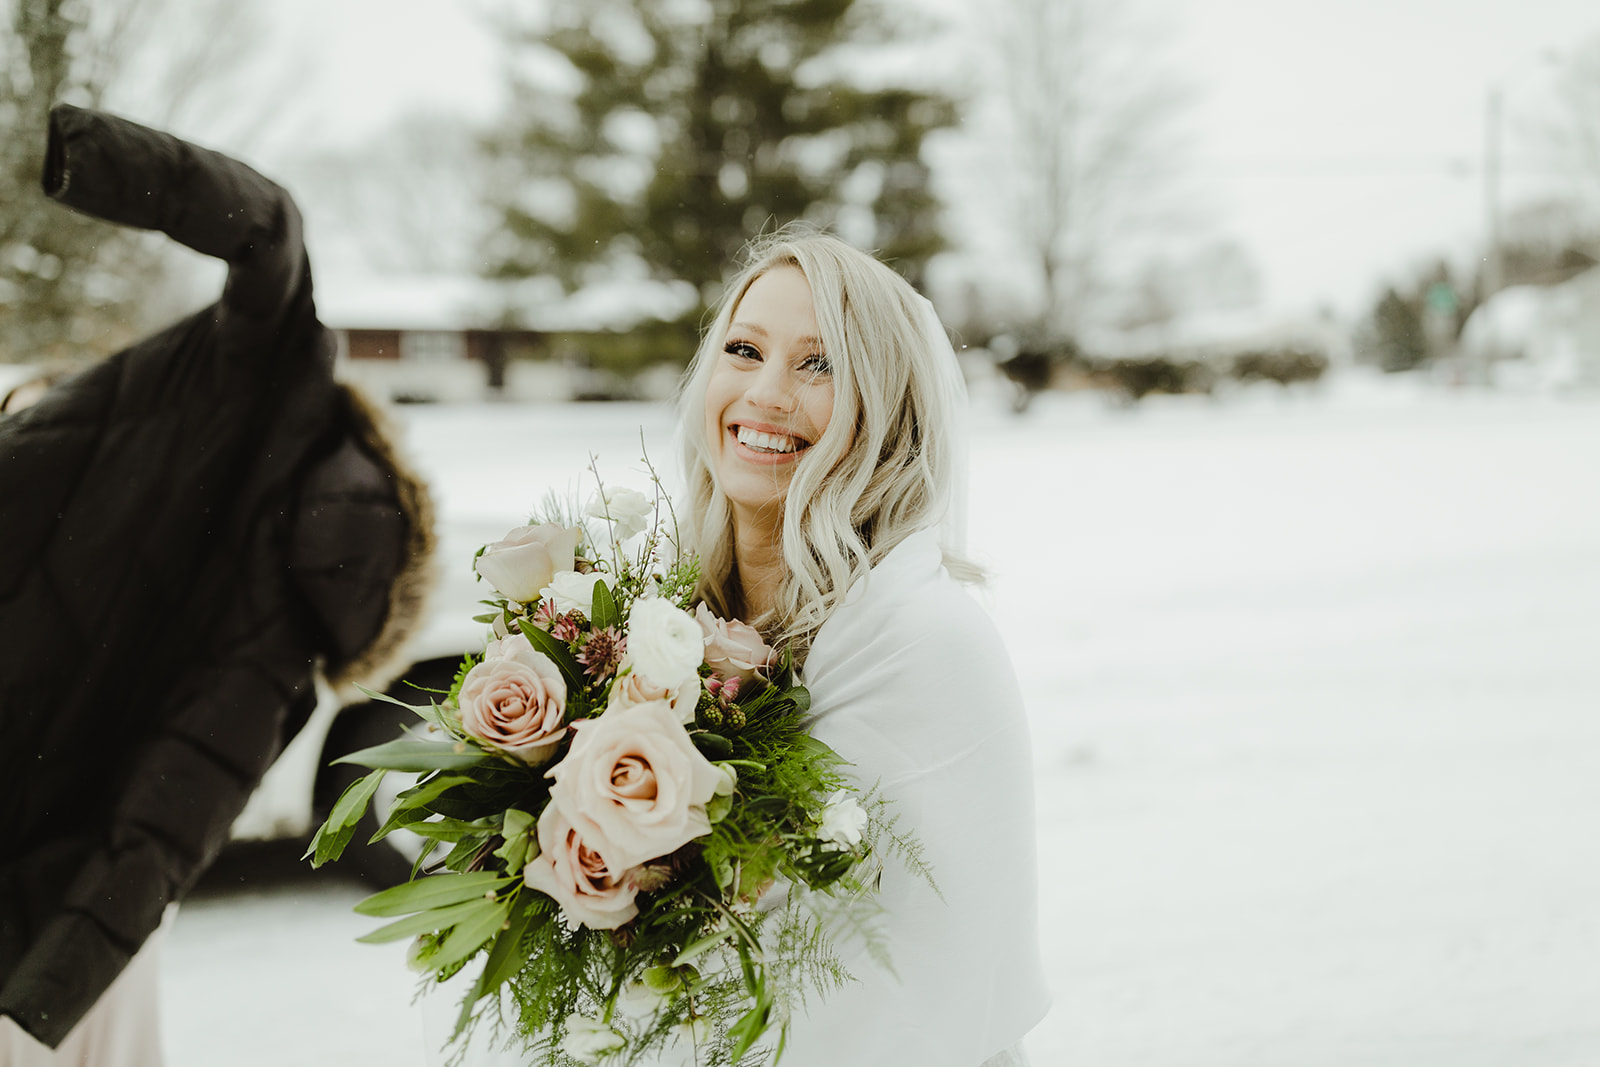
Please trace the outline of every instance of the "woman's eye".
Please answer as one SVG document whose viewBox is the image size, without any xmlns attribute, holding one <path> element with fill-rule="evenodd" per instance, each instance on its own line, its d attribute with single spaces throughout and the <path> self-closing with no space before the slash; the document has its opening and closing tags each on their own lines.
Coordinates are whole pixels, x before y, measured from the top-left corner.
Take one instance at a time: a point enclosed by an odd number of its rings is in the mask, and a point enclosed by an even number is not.
<svg viewBox="0 0 1600 1067">
<path fill-rule="evenodd" d="M 760 359 L 760 353 L 755 347 L 745 342 L 730 342 L 725 344 L 724 351 L 728 354 L 741 359 Z"/>
<path fill-rule="evenodd" d="M 831 365 L 825 355 L 819 354 L 814 354 L 807 357 L 802 364 L 802 368 L 818 375 L 824 375 L 831 374 Z"/>
</svg>

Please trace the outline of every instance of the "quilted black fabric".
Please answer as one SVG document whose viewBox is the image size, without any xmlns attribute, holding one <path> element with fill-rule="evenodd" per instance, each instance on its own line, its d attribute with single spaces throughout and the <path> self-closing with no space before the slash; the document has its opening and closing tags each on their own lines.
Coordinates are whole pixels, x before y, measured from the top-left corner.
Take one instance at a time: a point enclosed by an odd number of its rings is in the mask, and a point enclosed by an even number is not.
<svg viewBox="0 0 1600 1067">
<path fill-rule="evenodd" d="M 34 406 L 0 418 L 0 780 L 6 787 L 0 867 L 0 1008 L 46 1045 L 58 1045 L 210 861 L 259 777 L 314 704 L 313 661 L 348 662 L 375 642 L 393 610 L 392 590 L 416 541 L 391 468 L 363 442 L 367 427 L 331 374 L 332 340 L 316 318 L 299 214 L 287 192 L 239 162 L 109 115 L 60 106 L 54 112 L 43 188 L 59 203 L 110 222 L 156 230 L 228 263 L 227 285 L 219 302 L 55 387 Z"/>
</svg>

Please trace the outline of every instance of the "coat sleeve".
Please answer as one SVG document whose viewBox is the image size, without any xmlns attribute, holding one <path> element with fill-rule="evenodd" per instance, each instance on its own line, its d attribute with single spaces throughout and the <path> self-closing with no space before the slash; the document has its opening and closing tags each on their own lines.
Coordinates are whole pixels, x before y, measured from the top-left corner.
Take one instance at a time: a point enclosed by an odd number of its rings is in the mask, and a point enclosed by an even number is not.
<svg viewBox="0 0 1600 1067">
<path fill-rule="evenodd" d="M 1001 638 L 978 605 L 940 569 L 933 544 L 899 548 L 869 577 L 864 596 L 840 609 L 818 634 L 805 669 L 816 715 L 812 732 L 848 760 L 863 787 L 879 786 L 903 828 L 920 841 L 936 890 L 889 857 L 881 881 L 882 924 L 895 973 L 888 974 L 859 952 L 849 965 L 857 980 L 793 1021 L 788 1065 L 806 1067 L 848 1063 L 915 1063 L 925 1067 L 973 1067 L 1019 1041 L 1044 1013 L 1048 1000 L 1038 955 L 1031 757 L 1020 692 Z"/>
<path fill-rule="evenodd" d="M 81 213 L 123 225 L 163 232 L 195 251 L 227 261 L 230 272 L 221 305 L 222 313 L 259 321 L 276 319 L 300 286 L 306 265 L 300 216 L 288 192 L 242 163 L 169 135 L 105 113 L 58 104 L 52 111 L 42 186 L 48 196 Z"/>
</svg>

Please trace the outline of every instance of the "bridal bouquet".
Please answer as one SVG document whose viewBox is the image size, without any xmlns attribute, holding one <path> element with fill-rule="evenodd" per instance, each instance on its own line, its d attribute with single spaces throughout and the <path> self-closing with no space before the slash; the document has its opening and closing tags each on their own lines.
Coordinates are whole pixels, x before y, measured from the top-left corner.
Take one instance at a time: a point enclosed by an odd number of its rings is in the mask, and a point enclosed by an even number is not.
<svg viewBox="0 0 1600 1067">
<path fill-rule="evenodd" d="M 428 841 L 410 881 L 365 899 L 356 910 L 392 920 L 361 941 L 413 940 L 407 960 L 435 982 L 480 961 L 451 1038 L 461 1039 L 486 1017 L 502 1028 L 506 1010 L 534 1056 L 546 1064 L 628 1062 L 650 1049 L 685 1041 L 699 1063 L 734 1064 L 781 1056 L 789 1010 L 847 980 L 832 939 L 844 929 L 878 955 L 870 922 L 877 855 L 897 852 L 916 870 L 916 843 L 896 833 L 879 799 L 858 794 L 841 773 L 842 760 L 802 729 L 809 702 L 790 661 L 743 621 L 719 619 L 693 598 L 699 564 L 660 532 L 662 496 L 602 487 L 581 517 L 551 501 L 547 514 L 479 551 L 474 569 L 492 588 L 484 653 L 467 657 L 449 690 L 411 708 L 422 720 L 415 734 L 344 757 L 372 770 L 342 795 L 306 853 L 316 865 L 339 858 L 386 773 L 420 774 L 399 796 L 373 840 L 403 828 Z"/>
</svg>

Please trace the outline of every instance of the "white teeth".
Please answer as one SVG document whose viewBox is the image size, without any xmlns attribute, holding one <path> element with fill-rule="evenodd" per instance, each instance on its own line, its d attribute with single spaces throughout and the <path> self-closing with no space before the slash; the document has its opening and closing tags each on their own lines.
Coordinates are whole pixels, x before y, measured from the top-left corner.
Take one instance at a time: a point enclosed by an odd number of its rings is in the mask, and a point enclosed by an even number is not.
<svg viewBox="0 0 1600 1067">
<path fill-rule="evenodd" d="M 763 433 L 741 426 L 738 429 L 738 439 L 740 443 L 755 450 L 776 453 L 787 453 L 796 451 L 800 446 L 799 440 L 789 436 Z"/>
</svg>

